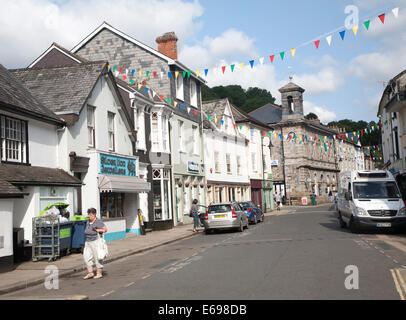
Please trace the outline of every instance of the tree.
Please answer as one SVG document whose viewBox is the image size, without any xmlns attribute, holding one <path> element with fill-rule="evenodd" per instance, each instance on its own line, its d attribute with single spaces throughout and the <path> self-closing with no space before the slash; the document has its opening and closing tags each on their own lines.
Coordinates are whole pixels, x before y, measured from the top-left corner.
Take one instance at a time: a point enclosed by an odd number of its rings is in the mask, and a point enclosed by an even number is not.
<svg viewBox="0 0 406 320">
<path fill-rule="evenodd" d="M 309 120 L 312 119 L 319 119 L 317 115 L 311 112 L 304 117 Z"/>
</svg>

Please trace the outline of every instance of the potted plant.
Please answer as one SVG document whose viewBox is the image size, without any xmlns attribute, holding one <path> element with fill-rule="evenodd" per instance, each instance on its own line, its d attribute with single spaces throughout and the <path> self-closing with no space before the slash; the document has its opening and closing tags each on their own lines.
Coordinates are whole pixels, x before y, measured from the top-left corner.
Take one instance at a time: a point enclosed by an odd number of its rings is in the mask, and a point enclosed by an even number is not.
<svg viewBox="0 0 406 320">
<path fill-rule="evenodd" d="M 205 185 L 202 183 L 200 184 L 200 188 L 204 188 Z"/>
<path fill-rule="evenodd" d="M 178 183 L 178 187 L 182 187 L 183 186 L 183 182 L 179 180 Z"/>
<path fill-rule="evenodd" d="M 191 182 L 185 182 L 185 187 L 189 187 L 190 183 Z"/>
</svg>

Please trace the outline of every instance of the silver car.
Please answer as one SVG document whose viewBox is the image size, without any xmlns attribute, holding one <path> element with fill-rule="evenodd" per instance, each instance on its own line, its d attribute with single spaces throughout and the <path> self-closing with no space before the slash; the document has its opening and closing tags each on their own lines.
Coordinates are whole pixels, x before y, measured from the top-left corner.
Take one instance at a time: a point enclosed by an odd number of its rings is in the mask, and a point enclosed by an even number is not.
<svg viewBox="0 0 406 320">
<path fill-rule="evenodd" d="M 204 225 L 206 234 L 213 230 L 218 229 L 235 229 L 241 232 L 246 228 L 248 228 L 248 217 L 242 209 L 237 202 L 231 201 L 233 202 L 229 202 L 214 204 L 210 204 L 208 208 L 204 217 Z"/>
</svg>

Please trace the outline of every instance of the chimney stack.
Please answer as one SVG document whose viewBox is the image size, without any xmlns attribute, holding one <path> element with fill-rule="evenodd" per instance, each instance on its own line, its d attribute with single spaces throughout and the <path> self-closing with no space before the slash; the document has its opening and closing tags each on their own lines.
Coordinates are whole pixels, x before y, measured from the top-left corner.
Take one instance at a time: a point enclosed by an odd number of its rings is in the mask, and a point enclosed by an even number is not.
<svg viewBox="0 0 406 320">
<path fill-rule="evenodd" d="M 158 51 L 176 61 L 178 57 L 177 52 L 177 43 L 178 39 L 174 32 L 168 32 L 157 38 L 156 37 L 156 41 L 158 45 Z"/>
</svg>

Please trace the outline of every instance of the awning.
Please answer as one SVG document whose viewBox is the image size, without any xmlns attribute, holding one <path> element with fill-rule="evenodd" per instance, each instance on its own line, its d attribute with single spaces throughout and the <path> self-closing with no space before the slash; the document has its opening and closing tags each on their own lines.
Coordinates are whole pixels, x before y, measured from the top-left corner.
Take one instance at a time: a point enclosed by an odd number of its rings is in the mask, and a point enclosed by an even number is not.
<svg viewBox="0 0 406 320">
<path fill-rule="evenodd" d="M 98 185 L 100 192 L 113 192 L 132 193 L 147 192 L 151 191 L 151 187 L 150 183 L 142 179 L 134 177 L 123 176 L 113 175 L 98 175 Z"/>
</svg>

